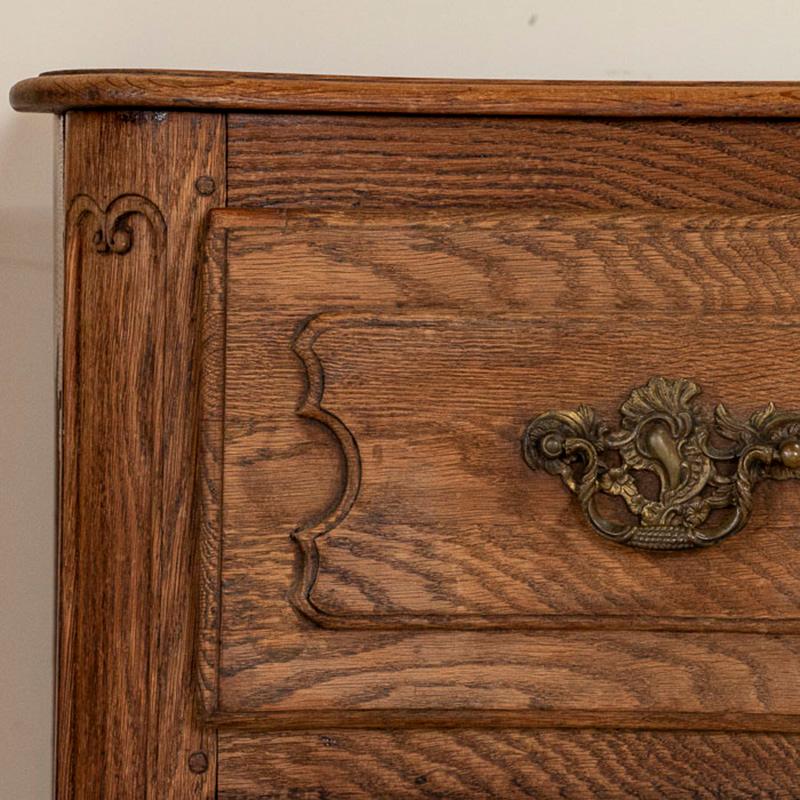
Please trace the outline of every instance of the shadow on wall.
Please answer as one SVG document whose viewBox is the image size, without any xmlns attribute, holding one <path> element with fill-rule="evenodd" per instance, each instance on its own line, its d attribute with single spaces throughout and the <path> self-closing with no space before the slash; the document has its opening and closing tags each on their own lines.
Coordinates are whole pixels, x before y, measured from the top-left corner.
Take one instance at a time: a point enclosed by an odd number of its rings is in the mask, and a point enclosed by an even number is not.
<svg viewBox="0 0 800 800">
<path fill-rule="evenodd" d="M 51 115 L 21 115 L 9 109 L 0 114 L 0 266 L 21 269 L 52 269 L 53 257 L 52 207 L 53 203 L 53 149 L 55 126 Z"/>
<path fill-rule="evenodd" d="M 0 674 L 10 678 L 0 682 L 0 706 L 3 710 L 0 745 L 6 764 L 22 764 L 26 768 L 4 775 L 3 796 L 39 798 L 50 797 L 50 763 L 42 763 L 42 754 L 49 753 L 52 734 L 52 694 L 42 688 L 52 686 L 53 650 L 54 566 L 55 559 L 54 490 L 55 475 L 54 396 L 52 159 L 53 123 L 47 116 L 20 115 L 0 113 L 0 361 L 3 379 L 0 383 L 0 581 L 0 639 L 15 646 L 0 648 Z"/>
</svg>

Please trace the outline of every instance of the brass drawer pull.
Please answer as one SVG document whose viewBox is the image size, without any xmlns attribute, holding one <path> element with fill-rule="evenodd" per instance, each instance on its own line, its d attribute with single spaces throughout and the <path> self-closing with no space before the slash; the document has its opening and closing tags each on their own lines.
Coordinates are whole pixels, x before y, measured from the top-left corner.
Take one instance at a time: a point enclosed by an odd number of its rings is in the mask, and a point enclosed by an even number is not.
<svg viewBox="0 0 800 800">
<path fill-rule="evenodd" d="M 578 498 L 589 523 L 604 537 L 630 546 L 656 550 L 676 550 L 712 544 L 744 527 L 752 509 L 752 491 L 760 480 L 800 478 L 800 412 L 778 411 L 771 403 L 744 421 L 734 418 L 721 403 L 714 409 L 713 422 L 695 400 L 701 389 L 689 380 L 654 377 L 645 386 L 634 389 L 620 408 L 621 428 L 612 431 L 589 406 L 581 405 L 576 410 L 544 413 L 529 422 L 523 437 L 523 454 L 528 466 L 557 475 Z M 597 499 L 602 494 L 621 497 L 636 521 L 619 522 L 608 518 L 598 509 Z M 646 472 L 654 473 L 660 485 L 655 500 L 639 487 Z M 729 446 L 717 445 L 711 438 L 732 442 Z"/>
</svg>

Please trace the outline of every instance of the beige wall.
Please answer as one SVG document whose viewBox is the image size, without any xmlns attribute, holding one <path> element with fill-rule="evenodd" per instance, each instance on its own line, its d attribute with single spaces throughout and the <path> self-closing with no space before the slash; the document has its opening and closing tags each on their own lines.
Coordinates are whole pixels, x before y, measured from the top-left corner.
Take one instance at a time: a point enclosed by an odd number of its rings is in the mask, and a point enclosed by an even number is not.
<svg viewBox="0 0 800 800">
<path fill-rule="evenodd" d="M 605 0 L 394 0 L 280 0 L 85 0 L 5 1 L 0 39 L 0 83 L 8 87 L 16 80 L 47 69 L 93 67 L 199 68 L 433 76 L 628 79 L 800 79 L 800 4 L 796 0 L 745 2 L 733 0 Z M 53 124 L 47 116 L 16 115 L 8 107 L 0 108 L 0 559 L 0 797 L 27 800 L 50 796 L 51 698 L 53 649 L 54 511 L 51 197 Z"/>
</svg>

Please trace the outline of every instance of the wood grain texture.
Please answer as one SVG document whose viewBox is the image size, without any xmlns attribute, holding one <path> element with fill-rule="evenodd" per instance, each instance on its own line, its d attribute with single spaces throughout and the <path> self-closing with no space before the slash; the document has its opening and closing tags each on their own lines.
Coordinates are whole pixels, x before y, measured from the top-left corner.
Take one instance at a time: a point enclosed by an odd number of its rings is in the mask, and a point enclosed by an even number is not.
<svg viewBox="0 0 800 800">
<path fill-rule="evenodd" d="M 684 726 L 794 729 L 798 713 L 791 677 L 797 666 L 796 576 L 792 572 L 797 494 L 771 495 L 770 512 L 751 521 L 751 528 L 718 548 L 689 555 L 636 553 L 607 543 L 588 531 L 559 483 L 533 476 L 520 457 L 519 442 L 526 420 L 545 409 L 591 401 L 610 417 L 627 391 L 654 371 L 687 369 L 708 388 L 708 403 L 723 399 L 744 411 L 775 393 L 780 404 L 800 406 L 792 364 L 798 305 L 793 293 L 800 219 L 788 214 L 536 214 L 521 211 L 313 212 L 214 211 L 206 297 L 211 306 L 211 371 L 209 463 L 214 476 L 205 495 L 207 585 L 223 612 L 211 615 L 203 639 L 218 671 L 208 662 L 206 705 L 213 721 L 229 725 L 317 724 L 322 713 L 332 725 L 401 723 L 458 721 L 462 724 Z M 298 618 L 288 599 L 298 573 L 290 533 L 310 524 L 327 537 L 316 569 L 322 615 Z M 340 517 L 348 454 L 331 414 L 353 435 L 362 466 L 361 486 L 348 517 Z M 645 632 L 646 627 L 682 628 L 682 632 Z M 502 630 L 502 615 L 519 615 Z"/>
<path fill-rule="evenodd" d="M 794 82 L 682 82 L 599 82 L 400 78 L 386 78 L 255 73 L 147 70 L 85 70 L 53 72 L 18 82 L 11 90 L 11 103 L 19 111 L 59 112 L 73 108 L 124 107 L 156 108 L 321 111 L 358 111 L 403 113 L 616 116 L 800 116 L 800 86 Z"/>
<path fill-rule="evenodd" d="M 626 718 L 626 727 L 647 727 L 653 719 L 678 720 L 692 728 L 691 715 L 701 715 L 703 728 L 729 728 L 729 715 L 742 715 L 736 726 L 756 730 L 771 726 L 771 715 L 784 717 L 785 730 L 798 730 L 800 695 L 795 678 L 800 656 L 800 637 L 756 634 L 615 632 L 471 631 L 460 630 L 403 632 L 325 631 L 299 626 L 288 617 L 280 627 L 276 621 L 269 628 L 225 632 L 221 660 L 221 713 L 268 717 L 272 712 L 306 712 L 306 727 L 315 727 L 317 710 L 327 711 L 344 724 L 360 715 L 430 711 L 436 723 L 453 714 L 464 724 L 513 723 L 531 725 L 571 725 L 573 713 L 590 716 L 594 725 L 619 727 L 617 715 Z"/>
<path fill-rule="evenodd" d="M 225 264 L 227 249 L 227 230 L 211 226 L 207 231 L 201 281 L 201 296 L 202 310 L 199 341 L 200 372 L 199 379 L 199 448 L 196 475 L 196 499 L 195 520 L 197 535 L 198 571 L 198 624 L 196 674 L 201 701 L 206 708 L 216 708 L 219 704 L 219 678 L 218 673 L 221 618 L 221 594 L 220 567 L 222 556 L 222 518 L 223 465 L 220 459 L 223 448 L 225 405 L 224 394 L 226 339 L 226 295 Z"/>
<path fill-rule="evenodd" d="M 464 117 L 311 114 L 229 115 L 229 202 L 232 206 L 413 208 L 442 206 L 537 207 L 546 212 L 562 209 L 689 209 L 707 206 L 749 210 L 800 207 L 800 129 L 797 122 L 758 120 L 654 120 Z"/>
<path fill-rule="evenodd" d="M 264 735 L 225 732 L 220 735 L 220 800 L 263 800 L 267 798 L 294 798 L 298 800 L 396 798 L 536 798 L 540 800 L 752 800 L 790 800 L 800 795 L 800 774 L 795 767 L 800 751 L 800 740 L 797 736 L 705 733 L 561 731 L 357 731 L 324 730 L 307 734 L 287 733 Z"/>
<path fill-rule="evenodd" d="M 196 271 L 204 212 L 224 200 L 224 127 L 222 117 L 211 115 L 128 112 L 119 114 L 72 113 L 67 118 L 64 192 L 67 206 L 64 327 L 64 417 L 61 508 L 57 781 L 59 798 L 210 797 L 214 788 L 214 770 L 197 775 L 188 768 L 189 755 L 198 750 L 213 754 L 214 736 L 198 724 L 191 686 L 193 645 L 192 545 L 189 524 L 194 446 L 193 361 Z M 219 189 L 211 196 L 199 196 L 193 182 L 201 175 L 213 176 Z"/>
</svg>

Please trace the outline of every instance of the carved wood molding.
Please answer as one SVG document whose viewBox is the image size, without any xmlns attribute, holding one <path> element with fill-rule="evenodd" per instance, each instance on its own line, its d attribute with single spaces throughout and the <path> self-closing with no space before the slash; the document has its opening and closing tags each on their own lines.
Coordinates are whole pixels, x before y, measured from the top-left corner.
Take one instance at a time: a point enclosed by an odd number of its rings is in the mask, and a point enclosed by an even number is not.
<svg viewBox="0 0 800 800">
<path fill-rule="evenodd" d="M 131 109 L 120 113 L 73 111 L 64 118 L 63 204 L 59 202 L 63 272 L 63 347 L 59 518 L 59 627 L 56 737 L 58 794 L 66 799 L 106 795 L 120 798 L 212 796 L 216 785 L 215 733 L 205 728 L 197 708 L 194 663 L 198 589 L 194 572 L 196 539 L 191 522 L 196 436 L 197 270 L 203 247 L 205 218 L 212 207 L 225 205 L 225 114 L 169 113 Z M 206 195 L 195 184 L 202 178 L 217 188 Z"/>
<path fill-rule="evenodd" d="M 67 212 L 66 227 L 66 234 L 68 241 L 77 234 L 84 219 L 89 218 L 94 220 L 95 226 L 92 230 L 92 245 L 97 253 L 122 255 L 128 253 L 133 246 L 133 231 L 128 223 L 133 216 L 140 215 L 146 219 L 156 239 L 156 246 L 159 254 L 163 254 L 166 240 L 167 229 L 165 220 L 157 206 L 145 197 L 135 194 L 124 194 L 114 198 L 104 210 L 91 196 L 80 194 L 74 197 Z"/>
<path fill-rule="evenodd" d="M 302 568 L 299 580 L 295 582 L 290 599 L 297 609 L 311 619 L 321 624 L 328 615 L 313 603 L 312 594 L 319 570 L 319 560 L 318 539 L 333 530 L 345 519 L 357 498 L 361 480 L 361 460 L 356 439 L 345 423 L 335 414 L 322 406 L 324 387 L 324 368 L 313 348 L 314 342 L 324 328 L 315 327 L 313 318 L 297 335 L 292 347 L 304 365 L 307 377 L 307 391 L 297 411 L 298 416 L 316 421 L 328 428 L 336 439 L 343 455 L 345 466 L 345 478 L 343 488 L 333 508 L 325 518 L 311 527 L 294 530 L 293 537 L 301 552 Z"/>
<path fill-rule="evenodd" d="M 227 298 L 224 278 L 227 240 L 226 231 L 212 230 L 205 242 L 205 256 L 202 273 L 202 336 L 200 359 L 199 410 L 201 420 L 200 435 L 200 456 L 197 465 L 195 494 L 198 500 L 198 591 L 197 652 L 195 661 L 199 706 L 207 719 L 219 709 L 219 671 L 221 638 L 222 548 L 222 513 L 225 374 L 226 322 Z"/>
</svg>

